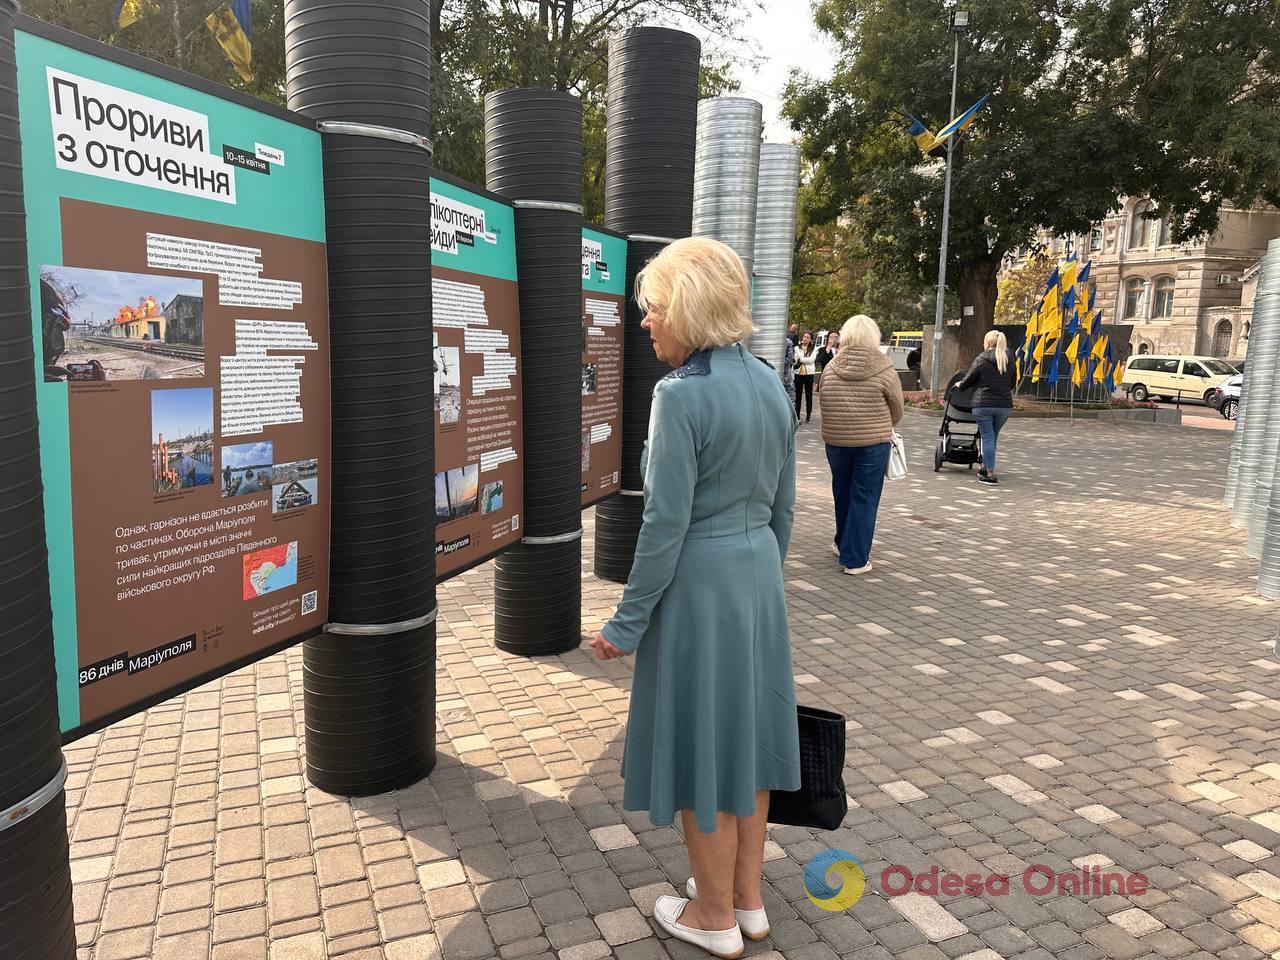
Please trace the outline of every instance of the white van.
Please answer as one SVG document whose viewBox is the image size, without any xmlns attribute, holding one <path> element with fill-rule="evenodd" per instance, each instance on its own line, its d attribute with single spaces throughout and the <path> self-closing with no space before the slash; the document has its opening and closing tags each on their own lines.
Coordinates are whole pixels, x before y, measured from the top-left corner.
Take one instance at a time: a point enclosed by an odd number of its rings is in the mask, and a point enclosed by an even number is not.
<svg viewBox="0 0 1280 960">
<path fill-rule="evenodd" d="M 1131 357 L 1126 366 L 1120 384 L 1134 401 L 1142 402 L 1153 396 L 1169 402 L 1177 398 L 1198 400 L 1209 403 L 1216 389 L 1224 380 L 1240 372 L 1232 364 L 1218 358 L 1199 356 L 1167 356 L 1146 354 Z"/>
</svg>

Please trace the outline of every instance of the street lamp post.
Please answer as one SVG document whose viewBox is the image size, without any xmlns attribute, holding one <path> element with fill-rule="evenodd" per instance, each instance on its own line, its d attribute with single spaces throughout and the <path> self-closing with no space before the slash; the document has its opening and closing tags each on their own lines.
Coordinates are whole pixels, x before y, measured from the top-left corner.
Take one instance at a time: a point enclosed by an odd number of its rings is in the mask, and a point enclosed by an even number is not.
<svg viewBox="0 0 1280 960">
<path fill-rule="evenodd" d="M 933 349 L 932 354 L 930 380 L 930 391 L 935 397 L 938 393 L 941 364 L 941 354 L 943 335 L 950 201 L 953 151 L 956 133 L 947 138 L 944 184 L 944 201 L 942 217 Z M 954 41 L 951 101 L 948 121 L 955 116 L 958 72 L 958 59 L 961 35 L 967 31 L 969 26 L 969 12 L 964 10 L 953 10 L 950 19 L 950 28 Z"/>
</svg>

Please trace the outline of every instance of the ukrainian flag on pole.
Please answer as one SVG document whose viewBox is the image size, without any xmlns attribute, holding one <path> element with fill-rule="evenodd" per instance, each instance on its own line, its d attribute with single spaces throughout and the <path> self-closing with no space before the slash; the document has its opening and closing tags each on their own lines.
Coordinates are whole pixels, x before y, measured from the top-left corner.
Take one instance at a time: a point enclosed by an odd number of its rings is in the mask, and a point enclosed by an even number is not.
<svg viewBox="0 0 1280 960">
<path fill-rule="evenodd" d="M 205 22 L 240 77 L 246 82 L 252 81 L 252 32 L 250 0 L 231 0 L 227 4 L 210 14 Z M 125 0 L 125 2 L 138 2 L 138 0 Z"/>
</svg>

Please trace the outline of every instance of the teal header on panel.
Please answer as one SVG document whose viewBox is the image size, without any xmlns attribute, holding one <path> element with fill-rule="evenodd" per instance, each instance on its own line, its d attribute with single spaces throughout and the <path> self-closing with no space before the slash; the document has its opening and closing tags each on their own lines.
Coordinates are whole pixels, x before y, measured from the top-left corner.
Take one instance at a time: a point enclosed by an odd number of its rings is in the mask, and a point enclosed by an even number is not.
<svg viewBox="0 0 1280 960">
<path fill-rule="evenodd" d="M 516 270 L 514 212 L 510 205 L 444 180 L 432 177 L 430 185 L 432 218 L 432 264 L 477 275 L 513 281 L 517 279 Z"/>
<path fill-rule="evenodd" d="M 582 284 L 585 291 L 625 295 L 627 244 L 625 240 L 584 226 L 583 233 L 582 272 Z"/>
<path fill-rule="evenodd" d="M 16 37 L 25 178 L 36 182 L 27 186 L 28 202 L 37 197 L 52 205 L 61 197 L 80 198 L 132 209 L 154 209 L 168 215 L 249 228 L 269 226 L 274 233 L 318 241 L 325 239 L 319 137 L 315 130 L 256 111 L 248 107 L 34 35 L 18 32 Z"/>
</svg>

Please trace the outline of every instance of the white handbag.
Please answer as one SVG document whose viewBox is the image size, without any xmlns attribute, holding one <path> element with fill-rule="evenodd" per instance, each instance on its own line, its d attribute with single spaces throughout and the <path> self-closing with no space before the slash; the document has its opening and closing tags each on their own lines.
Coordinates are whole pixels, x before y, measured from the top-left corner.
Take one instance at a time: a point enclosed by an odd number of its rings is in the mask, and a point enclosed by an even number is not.
<svg viewBox="0 0 1280 960">
<path fill-rule="evenodd" d="M 903 437 L 897 431 L 893 430 L 888 460 L 886 464 L 885 475 L 887 479 L 894 480 L 905 479 L 908 473 L 907 459 Z"/>
</svg>

